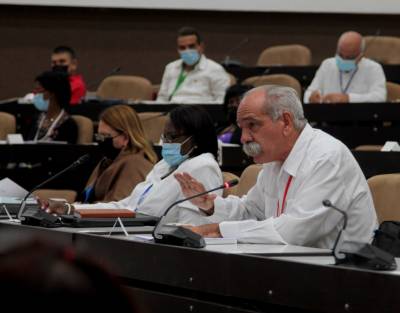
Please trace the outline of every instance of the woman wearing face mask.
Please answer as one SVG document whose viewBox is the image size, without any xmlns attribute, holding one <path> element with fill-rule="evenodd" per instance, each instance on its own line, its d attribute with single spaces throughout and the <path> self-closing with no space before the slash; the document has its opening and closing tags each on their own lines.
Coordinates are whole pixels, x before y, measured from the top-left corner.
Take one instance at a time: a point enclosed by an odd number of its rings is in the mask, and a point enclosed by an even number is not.
<svg viewBox="0 0 400 313">
<path fill-rule="evenodd" d="M 66 110 L 69 106 L 71 95 L 70 85 L 67 74 L 57 71 L 46 71 L 36 77 L 37 86 L 35 95 L 33 101 L 34 106 L 41 112 L 34 127 L 28 137 L 28 140 L 41 141 L 41 142 L 52 141 L 65 141 L 71 144 L 75 144 L 78 137 L 78 129 L 76 123 L 69 115 Z"/>
<path fill-rule="evenodd" d="M 203 109 L 197 106 L 178 106 L 171 111 L 162 137 L 162 151 L 163 159 L 156 164 L 151 172 L 147 175 L 146 180 L 135 187 L 129 196 L 122 200 L 117 202 L 99 203 L 91 205 L 78 205 L 72 206 L 68 205 L 52 204 L 48 211 L 62 214 L 71 213 L 77 208 L 109 209 L 114 208 L 118 209 L 125 208 L 148 215 L 161 216 L 169 205 L 176 201 L 184 198 L 178 183 L 172 174 L 176 172 L 187 172 L 203 183 L 208 190 L 222 184 L 222 174 L 216 161 L 217 149 L 217 141 L 215 129 L 210 115 Z M 195 224 L 196 225 L 220 220 L 218 216 L 207 216 L 188 201 L 180 204 L 168 213 L 170 221 Z M 220 196 L 223 191 L 217 191 Z"/>
<path fill-rule="evenodd" d="M 150 144 L 145 137 L 143 129 L 137 113 L 131 108 L 125 105 L 114 105 L 103 112 L 100 116 L 99 121 L 98 132 L 95 136 L 104 157 L 99 163 L 91 175 L 82 196 L 83 203 L 91 203 L 101 201 L 118 201 L 128 196 L 138 183 L 142 182 L 157 160 L 157 157 Z"/>
<path fill-rule="evenodd" d="M 218 131 L 218 139 L 224 143 L 242 144 L 240 140 L 241 135 L 241 131 L 236 122 L 237 109 L 239 105 L 243 95 L 248 91 L 254 87 L 249 85 L 244 85 L 236 84 L 238 85 L 233 85 L 227 89 L 225 96 L 223 105 L 223 109 L 226 115 L 227 119 L 227 124 L 223 125 Z"/>
</svg>

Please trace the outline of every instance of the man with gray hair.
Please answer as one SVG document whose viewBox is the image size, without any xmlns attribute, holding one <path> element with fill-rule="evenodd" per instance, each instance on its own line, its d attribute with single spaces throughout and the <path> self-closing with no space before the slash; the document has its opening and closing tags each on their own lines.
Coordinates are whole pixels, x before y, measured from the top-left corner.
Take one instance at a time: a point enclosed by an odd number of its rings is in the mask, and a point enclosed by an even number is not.
<svg viewBox="0 0 400 313">
<path fill-rule="evenodd" d="M 341 142 L 320 130 L 314 129 L 309 125 L 304 117 L 302 106 L 295 91 L 290 87 L 270 86 L 262 86 L 249 91 L 240 103 L 237 114 L 237 121 L 242 130 L 242 141 L 244 151 L 263 167 L 253 188 L 243 197 L 230 196 L 226 199 L 210 194 L 195 198 L 191 201 L 206 214 L 219 216 L 224 222 L 217 224 L 210 224 L 192 227 L 192 230 L 207 237 L 232 237 L 247 243 L 286 244 L 326 248 L 332 248 L 336 238 L 343 225 L 343 215 L 332 209 L 323 205 L 323 200 L 330 200 L 334 205 L 347 213 L 348 218 L 346 234 L 348 240 L 369 241 L 377 224 L 377 220 L 370 191 L 362 171 L 348 148 Z M 204 187 L 189 175 L 185 173 L 175 174 L 186 197 L 204 191 Z"/>
<path fill-rule="evenodd" d="M 327 103 L 331 102 L 336 103 L 359 102 L 386 102 L 386 79 L 381 65 L 374 61 L 364 57 L 365 44 L 361 34 L 353 31 L 349 31 L 342 34 L 339 38 L 335 57 L 324 60 L 318 70 L 311 84 L 307 89 L 304 95 L 304 103 Z"/>
</svg>

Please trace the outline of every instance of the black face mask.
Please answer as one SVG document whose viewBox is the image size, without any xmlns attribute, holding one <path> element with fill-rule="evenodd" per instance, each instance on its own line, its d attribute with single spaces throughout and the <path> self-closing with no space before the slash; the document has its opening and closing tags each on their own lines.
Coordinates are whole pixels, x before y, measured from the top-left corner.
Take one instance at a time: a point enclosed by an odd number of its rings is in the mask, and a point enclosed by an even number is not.
<svg viewBox="0 0 400 313">
<path fill-rule="evenodd" d="M 121 150 L 114 147 L 113 144 L 113 138 L 109 137 L 110 138 L 105 138 L 105 140 L 103 141 L 98 141 L 98 143 L 99 147 L 103 154 L 103 155 L 109 159 L 113 160 L 117 157 Z"/>
<path fill-rule="evenodd" d="M 53 72 L 57 72 L 68 73 L 68 66 L 66 65 L 54 65 L 53 67 L 52 65 L 52 70 Z"/>
<path fill-rule="evenodd" d="M 227 111 L 227 116 L 228 122 L 230 122 L 232 124 L 236 124 L 237 114 L 237 108 L 235 107 L 229 107 Z"/>
</svg>

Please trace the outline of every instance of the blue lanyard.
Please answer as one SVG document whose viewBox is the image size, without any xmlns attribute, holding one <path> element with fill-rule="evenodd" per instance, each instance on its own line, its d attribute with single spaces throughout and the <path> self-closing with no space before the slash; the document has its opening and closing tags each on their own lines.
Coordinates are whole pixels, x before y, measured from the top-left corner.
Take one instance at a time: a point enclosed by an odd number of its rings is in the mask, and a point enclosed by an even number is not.
<svg viewBox="0 0 400 313">
<path fill-rule="evenodd" d="M 139 205 L 142 203 L 145 198 L 147 194 L 153 186 L 153 184 L 152 184 L 148 186 L 140 196 L 136 206 L 135 212 L 137 210 Z"/>
<path fill-rule="evenodd" d="M 340 88 L 342 93 L 345 94 L 346 94 L 349 87 L 355 75 L 358 70 L 358 68 L 356 68 L 351 75 L 351 76 L 349 80 L 344 89 L 343 89 L 342 85 L 343 83 L 342 72 L 340 72 L 339 80 L 340 82 Z"/>
</svg>

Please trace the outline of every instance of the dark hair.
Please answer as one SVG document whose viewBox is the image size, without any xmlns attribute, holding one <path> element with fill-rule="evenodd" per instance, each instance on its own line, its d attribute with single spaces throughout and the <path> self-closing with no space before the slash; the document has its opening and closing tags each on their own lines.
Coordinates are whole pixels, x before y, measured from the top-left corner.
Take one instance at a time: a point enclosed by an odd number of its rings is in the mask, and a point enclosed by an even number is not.
<svg viewBox="0 0 400 313">
<path fill-rule="evenodd" d="M 194 142 L 197 147 L 193 150 L 192 156 L 197 156 L 203 153 L 212 153 L 216 159 L 217 157 L 217 151 L 218 147 L 216 131 L 211 117 L 205 109 L 199 106 L 193 105 L 187 105 L 185 106 L 179 106 L 170 111 L 169 115 L 171 122 L 176 129 L 189 136 L 193 136 Z"/>
<path fill-rule="evenodd" d="M 55 49 L 54 47 L 53 54 L 66 53 L 68 53 L 71 57 L 71 59 L 76 59 L 76 54 L 74 50 L 71 47 L 67 46 L 57 46 Z"/>
<path fill-rule="evenodd" d="M 47 91 L 54 93 L 58 103 L 62 109 L 68 109 L 70 103 L 71 95 L 71 89 L 68 74 L 60 71 L 46 71 L 41 74 L 37 76 L 35 80 Z"/>
<path fill-rule="evenodd" d="M 234 97 L 242 97 L 245 93 L 255 87 L 251 86 L 253 85 L 248 85 L 236 84 L 227 88 L 224 99 L 223 105 L 223 109 L 226 113 L 227 112 L 228 104 L 230 99 Z"/>
<path fill-rule="evenodd" d="M 178 30 L 178 37 L 186 36 L 195 35 L 197 39 L 197 43 L 199 44 L 202 43 L 202 38 L 199 33 L 195 28 L 188 26 L 184 26 Z"/>
<path fill-rule="evenodd" d="M 79 311 L 101 311 L 134 312 L 133 303 L 122 289 L 118 281 L 106 270 L 92 261 L 84 257 L 78 256 L 73 248 L 68 246 L 63 246 L 40 239 L 34 238 L 18 244 L 1 253 L 0 264 L 0 293 L 4 299 L 19 299 L 18 305 L 19 309 L 30 309 L 34 311 L 49 312 L 60 311 L 71 312 L 79 308 Z"/>
</svg>

